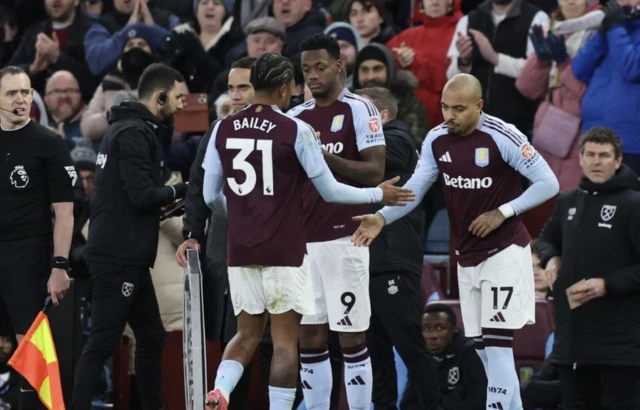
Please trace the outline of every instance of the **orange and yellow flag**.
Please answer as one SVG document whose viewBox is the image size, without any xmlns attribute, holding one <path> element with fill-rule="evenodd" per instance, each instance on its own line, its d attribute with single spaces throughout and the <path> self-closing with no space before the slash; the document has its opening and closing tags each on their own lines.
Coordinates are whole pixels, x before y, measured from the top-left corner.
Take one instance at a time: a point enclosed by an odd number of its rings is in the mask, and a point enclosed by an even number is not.
<svg viewBox="0 0 640 410">
<path fill-rule="evenodd" d="M 57 356 L 47 315 L 41 311 L 8 363 L 25 378 L 37 392 L 43 404 L 50 410 L 65 410 L 64 404 Z"/>
</svg>

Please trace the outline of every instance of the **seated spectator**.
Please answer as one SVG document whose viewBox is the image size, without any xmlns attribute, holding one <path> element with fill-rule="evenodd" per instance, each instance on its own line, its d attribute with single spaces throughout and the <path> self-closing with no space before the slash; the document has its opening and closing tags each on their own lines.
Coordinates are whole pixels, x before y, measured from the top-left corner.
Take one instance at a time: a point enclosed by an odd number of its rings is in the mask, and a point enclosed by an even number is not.
<svg viewBox="0 0 640 410">
<path fill-rule="evenodd" d="M 535 240 L 531 242 L 531 251 L 533 267 L 534 276 L 535 292 L 536 299 L 546 299 L 551 298 L 550 288 L 545 271 L 542 267 L 540 263 L 540 257 L 538 249 L 538 244 Z"/>
<path fill-rule="evenodd" d="M 372 43 L 361 50 L 356 59 L 356 65 L 354 73 L 353 89 L 376 87 L 382 87 L 391 90 L 398 103 L 398 120 L 410 126 L 412 136 L 420 143 L 426 135 L 427 129 L 427 116 L 423 105 L 413 94 L 417 88 L 418 80 L 410 71 L 403 70 L 399 72 L 392 53 L 386 46 L 378 43 Z"/>
<path fill-rule="evenodd" d="M 143 31 L 148 32 L 144 36 L 152 50 L 158 49 L 165 41 L 166 36 L 181 22 L 177 17 L 164 10 L 147 5 L 147 0 L 114 0 L 114 9 L 102 16 L 95 22 L 91 26 L 84 38 L 84 43 L 86 51 L 86 62 L 93 75 L 102 76 L 114 67 L 121 57 L 121 53 L 125 45 L 133 36 L 138 35 Z"/>
<path fill-rule="evenodd" d="M 17 48 L 19 42 L 17 21 L 16 20 L 15 14 L 11 8 L 4 6 L 0 6 L 0 67 L 4 67 L 12 57 Z"/>
<path fill-rule="evenodd" d="M 384 44 L 397 34 L 396 30 L 388 22 L 388 14 L 383 0 L 350 0 L 347 7 L 349 22 L 357 31 L 360 35 L 364 47 L 371 43 L 380 43 Z"/>
<path fill-rule="evenodd" d="M 97 144 L 101 141 L 108 126 L 107 119 L 111 106 L 116 105 L 114 98 L 117 92 L 123 90 L 136 90 L 139 78 L 146 67 L 157 60 L 152 51 L 146 37 L 138 37 L 138 35 L 153 35 L 149 31 L 143 30 L 139 33 L 134 34 L 133 38 L 129 39 L 124 46 L 120 60 L 115 69 L 105 76 L 89 103 L 82 117 L 80 126 L 82 135 Z"/>
<path fill-rule="evenodd" d="M 640 127 L 640 116 L 637 108 L 640 91 L 640 14 L 637 7 L 633 8 L 627 6 L 639 6 L 640 0 L 610 0 L 604 8 L 605 15 L 599 30 L 576 54 L 571 63 L 575 78 L 587 85 L 586 91 L 581 103 L 582 129 L 583 133 L 596 126 L 612 128 L 622 141 L 623 151 L 623 163 L 629 166 L 635 173 L 640 174 L 640 139 L 637 134 Z"/>
<path fill-rule="evenodd" d="M 441 96 L 444 85 L 447 81 L 447 70 L 449 66 L 449 59 L 447 55 L 448 47 L 453 37 L 457 22 L 462 16 L 460 9 L 460 0 L 424 0 L 415 2 L 415 13 L 412 20 L 423 24 L 403 31 L 388 42 L 387 47 L 394 51 L 398 64 L 404 69 L 410 70 L 419 79 L 419 84 L 415 94 L 425 108 L 431 127 L 444 122 L 441 106 Z"/>
<path fill-rule="evenodd" d="M 247 26 L 253 21 L 257 19 L 269 16 L 272 0 L 230 0 L 233 2 L 232 9 L 233 7 L 234 26 L 234 30 L 237 30 L 241 32 L 246 32 Z"/>
<path fill-rule="evenodd" d="M 574 77 L 571 67 L 571 60 L 593 32 L 585 28 L 589 24 L 575 24 L 572 32 L 559 36 L 552 33 L 560 22 L 568 23 L 583 16 L 588 12 L 601 6 L 595 1 L 590 6 L 587 0 L 560 0 L 560 6 L 552 15 L 551 32 L 545 35 L 541 26 L 535 26 L 530 37 L 535 51 L 527 60 L 516 82 L 516 86 L 523 95 L 533 100 L 543 100 L 536 112 L 534 121 L 532 143 L 546 160 L 558 179 L 561 191 L 577 188 L 582 174 L 579 162 L 580 103 L 586 87 Z"/>
<path fill-rule="evenodd" d="M 547 358 L 543 363 L 539 371 L 533 375 L 531 379 L 524 389 L 523 394 L 525 400 L 535 408 L 541 410 L 556 410 L 561 408 L 562 396 L 562 388 L 557 367 Z"/>
<path fill-rule="evenodd" d="M 486 409 L 486 402 L 487 380 L 484 367 L 474 348 L 474 340 L 465 337 L 463 332 L 457 326 L 457 318 L 451 307 L 445 304 L 434 303 L 426 305 L 422 321 L 422 329 L 427 348 L 436 362 L 438 373 L 438 380 L 442 397 L 442 410 Z M 400 410 L 423 410 L 418 408 L 416 392 L 412 382 L 411 374 L 409 374 L 408 382 L 400 406 Z"/>
<path fill-rule="evenodd" d="M 46 10 L 48 18 L 28 28 L 23 36 L 19 46 L 8 63 L 8 65 L 16 65 L 27 71 L 31 79 L 33 88 L 41 93 L 44 91 L 46 79 L 54 72 L 64 70 L 72 72 L 78 81 L 82 95 L 86 100 L 90 99 L 97 85 L 97 80 L 88 69 L 85 60 L 85 52 L 83 40 L 92 23 L 91 18 L 78 10 L 76 6 L 77 0 L 44 0 Z"/>
<path fill-rule="evenodd" d="M 57 71 L 48 80 L 46 84 L 45 95 L 44 99 L 49 116 L 49 126 L 61 135 L 65 140 L 70 151 L 75 147 L 77 143 L 83 139 L 80 127 L 80 121 L 86 107 L 81 95 L 78 82 L 72 73 L 68 71 Z"/>
<path fill-rule="evenodd" d="M 215 100 L 214 104 L 216 111 L 217 119 L 221 119 L 225 117 L 231 113 L 233 106 L 233 102 L 231 98 L 228 93 L 223 93 Z"/>
<path fill-rule="evenodd" d="M 195 18 L 190 22 L 177 26 L 168 41 L 168 64 L 177 69 L 184 77 L 190 91 L 194 93 L 209 93 L 216 78 L 224 69 L 223 63 L 228 52 L 235 46 L 242 41 L 242 37 L 233 36 L 231 30 L 233 18 L 225 7 L 222 0 L 197 0 L 194 9 Z"/>
<path fill-rule="evenodd" d="M 81 0 L 81 6 L 84 13 L 97 20 L 101 15 L 103 13 L 104 5 L 102 0 Z"/>
<path fill-rule="evenodd" d="M 357 55 L 363 46 L 361 38 L 355 28 L 349 24 L 342 22 L 337 22 L 330 25 L 325 29 L 324 33 L 336 38 L 340 46 L 340 57 L 346 69 L 346 76 L 344 86 L 348 88 L 352 87 L 353 81 L 353 74 Z"/>
<path fill-rule="evenodd" d="M 291 59 L 299 62 L 300 58 L 300 45 L 305 38 L 311 34 L 320 33 L 324 31 L 326 24 L 326 16 L 319 10 L 313 7 L 312 0 L 273 0 L 272 6 L 273 16 L 286 27 L 286 41 L 287 47 L 284 54 Z"/>
</svg>

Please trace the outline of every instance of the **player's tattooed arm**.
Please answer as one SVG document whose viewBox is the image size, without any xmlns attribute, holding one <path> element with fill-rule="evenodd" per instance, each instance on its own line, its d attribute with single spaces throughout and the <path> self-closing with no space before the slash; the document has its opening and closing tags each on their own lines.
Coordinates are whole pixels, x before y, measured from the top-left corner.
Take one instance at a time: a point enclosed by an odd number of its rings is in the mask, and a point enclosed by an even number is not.
<svg viewBox="0 0 640 410">
<path fill-rule="evenodd" d="M 377 186 L 383 181 L 385 168 L 386 149 L 384 145 L 380 145 L 364 149 L 359 152 L 363 161 L 354 161 L 345 159 L 323 150 L 325 160 L 332 171 L 350 180 L 365 186 Z"/>
</svg>

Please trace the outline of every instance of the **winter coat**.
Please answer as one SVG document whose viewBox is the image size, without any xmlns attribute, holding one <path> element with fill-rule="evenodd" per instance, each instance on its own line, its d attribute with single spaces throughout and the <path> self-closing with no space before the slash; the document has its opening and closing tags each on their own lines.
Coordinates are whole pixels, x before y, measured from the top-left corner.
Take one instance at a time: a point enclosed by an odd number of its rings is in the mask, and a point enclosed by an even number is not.
<svg viewBox="0 0 640 410">
<path fill-rule="evenodd" d="M 80 124 L 81 133 L 85 137 L 95 142 L 101 141 L 108 127 L 107 115 L 113 105 L 116 94 L 122 90 L 131 90 L 130 86 L 121 76 L 113 74 L 107 74 L 102 82 L 97 89 L 90 101 L 82 117 Z"/>
</svg>

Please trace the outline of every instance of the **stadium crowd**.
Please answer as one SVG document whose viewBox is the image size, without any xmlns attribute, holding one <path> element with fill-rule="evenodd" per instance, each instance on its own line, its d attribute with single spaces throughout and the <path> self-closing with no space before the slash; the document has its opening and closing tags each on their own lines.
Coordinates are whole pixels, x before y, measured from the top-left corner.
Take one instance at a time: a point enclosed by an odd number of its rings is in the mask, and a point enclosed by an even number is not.
<svg viewBox="0 0 640 410">
<path fill-rule="evenodd" d="M 124 101 L 137 99 L 137 85 L 144 70 L 153 63 L 166 63 L 183 76 L 183 94 L 192 98 L 177 116 L 174 131 L 161 137 L 162 182 L 170 187 L 190 180 L 199 145 L 211 123 L 246 106 L 249 84 L 231 80 L 235 64 L 244 57 L 258 58 L 267 53 L 281 54 L 294 62 L 296 87 L 290 110 L 311 98 L 301 63 L 301 45 L 311 34 L 324 33 L 337 39 L 346 72 L 343 85 L 352 91 L 381 87 L 391 92 L 393 105 L 369 96 L 382 115 L 385 133 L 409 135 L 418 150 L 429 130 L 444 122 L 440 98 L 446 82 L 458 73 L 470 73 L 483 85 L 484 112 L 517 126 L 547 162 L 559 181 L 561 194 L 581 187 L 580 136 L 595 127 L 607 127 L 620 137 L 624 168 L 640 175 L 640 0 L 306 0 L 7 0 L 0 5 L 0 67 L 17 66 L 28 72 L 34 91 L 31 119 L 53 130 L 64 140 L 84 189 L 74 200 L 75 223 L 69 260 L 75 279 L 89 278 L 88 268 L 82 256 L 87 242 L 95 168 L 101 164 L 100 145 L 109 125 L 111 108 Z M 449 224 L 441 188 L 434 186 L 423 200 L 421 246 L 423 260 L 414 276 L 421 296 L 422 331 L 428 353 L 435 361 L 444 409 L 485 409 L 487 377 L 471 338 L 465 338 L 455 287 L 455 256 L 450 250 Z M 514 350 L 524 408 L 560 409 L 563 390 L 554 360 L 553 279 L 550 272 L 556 269 L 552 235 L 546 227 L 542 240 L 532 243 L 537 323 L 516 333 Z M 158 250 L 152 274 L 165 332 L 182 332 L 183 279 L 174 257 L 184 239 L 182 218 L 174 217 L 161 221 Z M 395 369 L 374 365 L 374 408 L 419 409 L 416 385 L 394 342 Z M 3 320 L 0 350 L 0 409 L 17 408 L 16 375 L 5 363 L 16 346 L 8 320 Z M 227 343 L 234 331 L 226 304 L 218 301 L 204 304 L 208 339 Z M 111 408 L 118 392 L 111 389 L 113 365 L 108 363 L 93 402 L 94 408 Z M 227 243 L 211 232 L 211 224 L 226 231 L 226 222 L 210 221 L 208 238 L 204 230 L 194 237 L 206 245 L 206 258 L 219 258 Z M 205 262 L 205 296 L 228 286 L 219 273 L 208 272 Z M 611 365 L 638 366 L 638 359 L 612 354 Z M 639 407 L 624 407 L 610 397 L 601 397 L 601 408 L 622 409 Z M 132 379 L 131 410 L 139 408 L 132 365 L 128 372 Z M 340 402 L 340 384 L 334 385 L 331 409 L 346 408 Z M 396 372 L 397 388 L 381 392 L 388 380 L 389 372 Z M 536 215 L 538 227 L 551 217 L 551 206 Z M 125 330 L 133 360 L 135 341 L 130 329 Z M 392 296 L 398 287 L 390 280 L 383 291 Z M 637 316 L 627 326 L 640 329 Z M 341 383 L 341 363 L 333 375 Z M 613 325 L 593 332 L 618 331 Z M 616 349 L 616 341 L 602 337 L 604 341 Z M 267 336 L 261 345 L 267 351 L 270 342 Z M 606 364 L 610 357 L 603 353 L 600 365 Z M 182 383 L 176 380 L 174 389 L 182 389 Z M 638 184 L 632 173 L 630 185 Z M 296 402 L 304 409 L 301 395 Z M 583 337 L 596 335 L 585 330 Z M 640 340 L 626 341 L 639 346 Z"/>
</svg>

